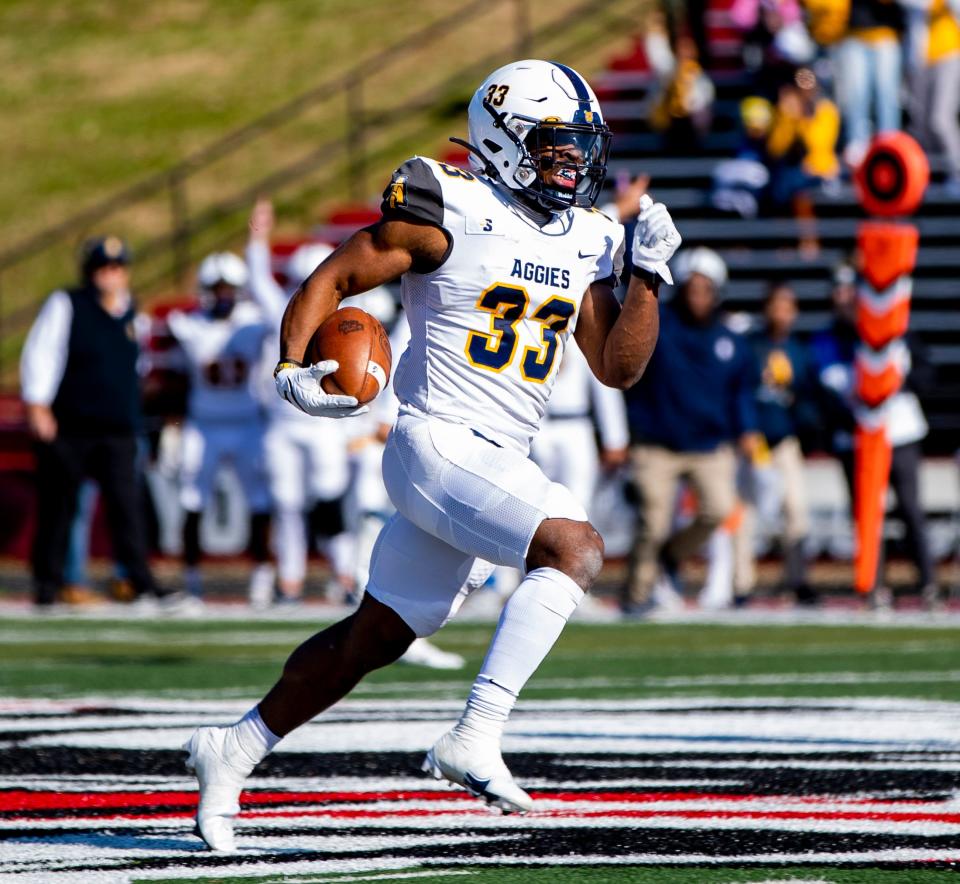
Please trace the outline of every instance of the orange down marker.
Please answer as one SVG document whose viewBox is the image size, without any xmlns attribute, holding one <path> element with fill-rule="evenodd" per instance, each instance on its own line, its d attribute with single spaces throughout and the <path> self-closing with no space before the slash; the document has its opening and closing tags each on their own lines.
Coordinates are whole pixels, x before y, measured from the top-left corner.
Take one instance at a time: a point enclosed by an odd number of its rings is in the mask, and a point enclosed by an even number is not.
<svg viewBox="0 0 960 884">
<path fill-rule="evenodd" d="M 854 439 L 854 493 L 853 510 L 855 530 L 854 588 L 860 593 L 869 593 L 876 584 L 892 450 L 881 408 L 902 386 L 902 366 L 892 355 L 889 345 L 905 333 L 909 324 L 910 288 L 908 277 L 916 265 L 919 231 L 911 225 L 883 222 L 864 222 L 858 230 L 858 246 L 861 254 L 864 282 L 858 294 L 856 321 L 865 352 L 856 359 L 856 393 L 867 409 L 859 417 Z M 929 180 L 929 166 L 923 150 L 914 139 L 902 132 L 877 135 L 855 176 L 859 199 L 870 214 L 887 218 L 912 214 L 919 206 Z"/>
</svg>

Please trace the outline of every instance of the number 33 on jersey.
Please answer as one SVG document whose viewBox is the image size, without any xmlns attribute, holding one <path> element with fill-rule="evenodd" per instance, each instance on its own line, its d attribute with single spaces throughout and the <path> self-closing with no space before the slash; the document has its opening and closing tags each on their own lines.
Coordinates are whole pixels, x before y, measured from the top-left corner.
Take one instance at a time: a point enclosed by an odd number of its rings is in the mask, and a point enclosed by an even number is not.
<svg viewBox="0 0 960 884">
<path fill-rule="evenodd" d="M 394 388 L 403 406 L 469 426 L 501 445 L 526 450 L 541 421 L 568 335 L 574 330 L 582 296 L 593 281 L 613 281 L 622 269 L 623 227 L 596 210 L 572 208 L 557 212 L 542 226 L 521 211 L 485 177 L 425 158 L 413 158 L 398 169 L 384 193 L 381 209 L 385 217 L 431 223 L 443 230 L 449 243 L 445 260 L 437 270 L 423 274 L 409 272 L 402 277 L 402 299 L 411 328 L 411 341 L 398 366 Z"/>
</svg>

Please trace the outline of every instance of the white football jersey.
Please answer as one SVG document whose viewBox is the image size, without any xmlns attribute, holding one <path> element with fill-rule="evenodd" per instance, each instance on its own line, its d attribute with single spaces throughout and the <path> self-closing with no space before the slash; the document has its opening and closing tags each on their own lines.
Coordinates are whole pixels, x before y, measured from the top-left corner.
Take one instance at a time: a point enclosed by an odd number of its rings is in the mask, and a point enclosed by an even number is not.
<svg viewBox="0 0 960 884">
<path fill-rule="evenodd" d="M 259 368 L 258 363 L 262 356 L 263 341 L 268 329 L 258 308 L 249 302 L 239 302 L 227 318 L 213 318 L 201 312 L 172 311 L 166 319 L 186 358 L 190 383 L 187 416 L 196 421 L 244 421 L 261 416 L 261 404 L 256 395 Z"/>
<path fill-rule="evenodd" d="M 519 209 L 485 177 L 419 156 L 399 167 L 385 193 L 382 208 L 385 217 L 426 221 L 444 229 L 451 245 L 442 266 L 430 273 L 407 272 L 402 278 L 402 298 L 412 337 L 395 373 L 394 388 L 403 410 L 418 412 L 468 426 L 495 443 L 526 452 L 544 414 L 568 335 L 574 330 L 582 297 L 591 282 L 615 278 L 622 268 L 624 227 L 596 210 L 570 209 L 554 213 L 542 227 Z"/>
</svg>

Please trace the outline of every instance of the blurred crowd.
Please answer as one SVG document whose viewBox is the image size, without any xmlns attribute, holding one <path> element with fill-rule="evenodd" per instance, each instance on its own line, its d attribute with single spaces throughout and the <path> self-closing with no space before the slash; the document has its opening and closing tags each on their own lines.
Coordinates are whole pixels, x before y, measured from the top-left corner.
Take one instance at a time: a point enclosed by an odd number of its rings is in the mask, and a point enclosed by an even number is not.
<svg viewBox="0 0 960 884">
<path fill-rule="evenodd" d="M 332 250 L 325 243 L 307 242 L 280 258 L 273 247 L 274 209 L 263 200 L 252 210 L 246 254 L 212 253 L 198 265 L 195 300 L 150 318 L 137 314 L 130 292 L 130 252 L 113 236 L 86 244 L 77 287 L 54 292 L 46 301 L 26 341 L 21 360 L 22 393 L 38 457 L 38 521 L 33 553 L 36 604 L 93 602 L 86 571 L 92 514 L 102 494 L 116 560 L 113 597 L 136 605 L 201 610 L 204 600 L 205 523 L 223 470 L 233 473 L 248 512 L 249 604 L 255 609 L 296 605 L 303 599 L 310 550 L 324 555 L 332 577 L 322 590 L 331 602 L 355 603 L 364 589 L 372 544 L 392 509 L 380 475 L 381 451 L 399 405 L 386 390 L 367 415 L 347 420 L 309 418 L 276 396 L 271 379 L 284 309 L 295 288 Z M 803 451 L 813 449 L 834 454 L 852 484 L 853 377 L 856 256 L 835 269 L 832 284 L 833 319 L 806 342 L 793 335 L 799 305 L 789 280 L 771 280 L 758 319 L 724 311 L 725 261 L 713 250 L 692 244 L 671 265 L 676 285 L 661 296 L 660 338 L 642 382 L 625 394 L 597 383 L 571 336 L 544 422 L 530 453 L 550 477 L 574 491 L 602 532 L 626 531 L 627 573 L 616 603 L 623 617 L 640 617 L 684 603 L 684 564 L 697 555 L 706 559 L 706 576 L 696 595 L 702 608 L 742 606 L 756 589 L 756 550 L 774 537 L 782 567 L 781 590 L 802 604 L 816 603 L 818 594 L 807 578 L 809 520 Z M 941 603 L 919 495 L 920 443 L 928 430 L 916 393 L 931 383 L 929 366 L 914 342 L 908 382 L 888 410 L 894 453 L 891 479 L 922 598 L 930 608 Z M 175 489 L 182 576 L 177 589 L 158 586 L 148 562 L 150 504 L 162 485 Z M 409 331 L 393 291 L 382 287 L 351 300 L 390 329 L 395 362 L 405 348 Z M 643 176 L 622 184 L 606 211 L 629 225 L 649 181 Z M 516 586 L 519 576 L 499 567 L 487 581 L 486 595 L 494 605 Z M 873 603 L 890 603 L 881 567 Z M 144 424 L 142 391 L 155 421 Z M 149 492 L 143 477 L 148 462 L 153 482 Z"/>
<path fill-rule="evenodd" d="M 943 155 L 947 166 L 946 194 L 960 197 L 960 4 L 957 0 L 733 0 L 728 19 L 742 39 L 742 61 L 751 94 L 740 102 L 738 144 L 731 159 L 715 167 L 713 201 L 715 208 L 745 217 L 791 214 L 801 223 L 800 252 L 812 257 L 818 253 L 813 194 L 818 189 L 835 190 L 841 178 L 859 165 L 874 134 L 908 128 L 928 153 Z M 716 89 L 708 71 L 711 63 L 705 3 L 669 4 L 650 13 L 644 50 L 659 83 L 649 118 L 663 136 L 666 149 L 682 144 L 688 154 L 711 130 Z"/>
</svg>

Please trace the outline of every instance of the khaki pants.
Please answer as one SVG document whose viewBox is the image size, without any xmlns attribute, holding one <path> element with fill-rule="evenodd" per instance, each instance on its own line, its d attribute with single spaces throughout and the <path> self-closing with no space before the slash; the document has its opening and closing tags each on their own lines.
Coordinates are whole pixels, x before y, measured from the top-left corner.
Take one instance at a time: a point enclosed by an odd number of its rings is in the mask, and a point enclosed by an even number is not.
<svg viewBox="0 0 960 884">
<path fill-rule="evenodd" d="M 658 557 L 663 548 L 677 562 L 696 553 L 717 526 L 723 522 L 735 506 L 735 456 L 730 446 L 722 446 L 714 451 L 705 453 L 682 453 L 655 446 L 641 445 L 631 449 L 631 474 L 641 496 L 638 524 L 630 560 L 625 601 L 634 604 L 647 602 L 658 574 Z M 670 536 L 679 479 L 685 479 L 695 491 L 698 501 L 698 510 L 695 521 Z"/>
<path fill-rule="evenodd" d="M 804 482 L 804 460 L 798 440 L 794 437 L 787 437 L 771 449 L 771 467 L 779 474 L 782 496 L 781 505 L 784 518 L 783 545 L 785 551 L 804 540 L 809 532 L 809 518 Z M 755 539 L 757 516 L 756 502 L 745 502 L 743 518 L 734 536 L 734 589 L 738 596 L 747 595 L 753 590 L 756 580 Z"/>
</svg>

